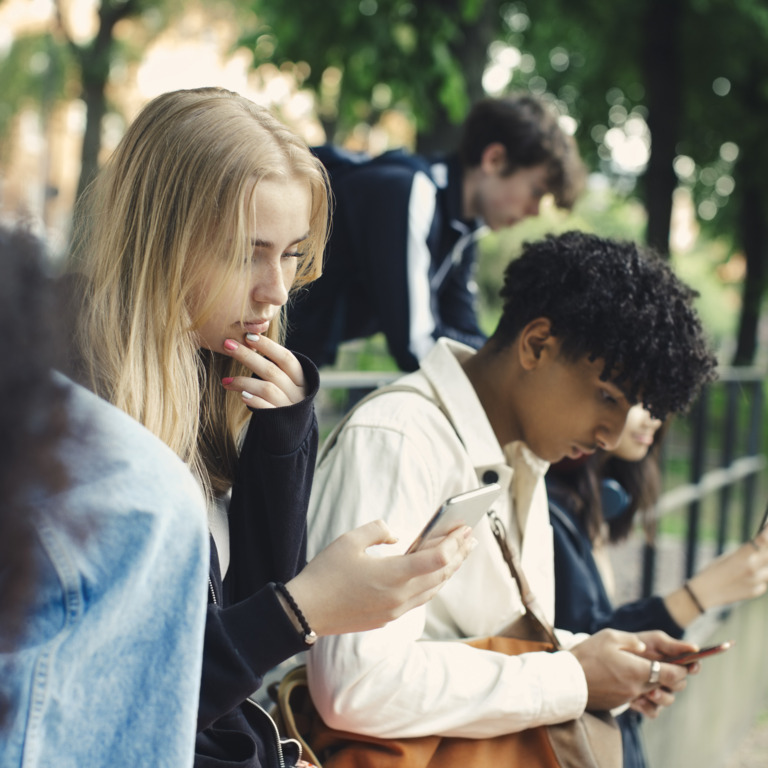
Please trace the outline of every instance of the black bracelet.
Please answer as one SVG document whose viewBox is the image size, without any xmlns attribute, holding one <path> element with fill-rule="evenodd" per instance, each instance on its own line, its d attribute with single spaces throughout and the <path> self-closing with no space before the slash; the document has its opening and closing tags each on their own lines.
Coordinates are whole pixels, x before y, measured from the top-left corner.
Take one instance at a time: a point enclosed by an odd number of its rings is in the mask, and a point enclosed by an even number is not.
<svg viewBox="0 0 768 768">
<path fill-rule="evenodd" d="M 683 584 L 683 587 L 688 594 L 695 605 L 701 614 L 705 614 L 705 609 L 700 601 L 692 589 L 688 581 Z"/>
<path fill-rule="evenodd" d="M 317 639 L 317 635 L 310 627 L 303 613 L 285 585 L 285 584 L 278 582 L 275 585 L 275 589 L 282 594 L 298 620 L 304 633 L 303 637 L 304 641 L 307 645 L 311 645 L 315 643 Z"/>
</svg>

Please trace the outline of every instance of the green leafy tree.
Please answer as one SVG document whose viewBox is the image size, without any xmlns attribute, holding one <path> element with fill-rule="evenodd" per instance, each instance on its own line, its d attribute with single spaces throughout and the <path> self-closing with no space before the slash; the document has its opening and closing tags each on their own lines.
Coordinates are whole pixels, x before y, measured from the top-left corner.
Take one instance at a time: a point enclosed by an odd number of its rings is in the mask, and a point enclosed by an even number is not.
<svg viewBox="0 0 768 768">
<path fill-rule="evenodd" d="M 581 150 L 590 165 L 603 171 L 619 189 L 632 190 L 642 176 L 643 184 L 636 189 L 644 199 L 648 212 L 647 241 L 664 254 L 668 249 L 672 194 L 677 183 L 673 168 L 682 115 L 679 37 L 682 0 L 648 0 L 644 4 L 623 0 L 608 4 L 595 0 L 575 5 L 556 0 L 542 0 L 535 4 L 513 3 L 508 6 L 506 43 L 520 49 L 529 60 L 529 66 L 515 70 L 510 86 L 551 94 L 566 111 L 578 121 Z M 617 135 L 625 142 L 646 143 L 647 159 L 635 169 L 622 164 Z"/>
<path fill-rule="evenodd" d="M 257 26 L 240 40 L 255 53 L 255 66 L 268 61 L 281 65 L 287 62 L 303 62 L 307 65 L 304 85 L 316 92 L 319 116 L 330 141 L 340 141 L 359 122 L 374 123 L 384 109 L 397 107 L 413 117 L 419 129 L 419 149 L 425 151 L 453 146 L 457 131 L 470 103 L 482 95 L 482 76 L 487 60 L 487 50 L 500 26 L 499 3 L 480 0 L 358 0 L 325 4 L 310 0 L 296 0 L 287 7 L 267 0 L 250 0 Z"/>
<path fill-rule="evenodd" d="M 691 0 L 691 24 L 697 32 L 689 37 L 690 70 L 685 95 L 683 139 L 679 145 L 680 153 L 695 160 L 695 167 L 681 180 L 693 190 L 703 226 L 710 234 L 726 234 L 746 258 L 747 272 L 742 288 L 742 302 L 734 364 L 751 364 L 757 348 L 757 332 L 768 274 L 768 180 L 764 171 L 768 166 L 768 148 L 765 137 L 768 133 L 768 6 L 756 0 Z"/>
<path fill-rule="evenodd" d="M 255 51 L 255 62 L 306 62 L 306 85 L 315 90 L 328 139 L 339 142 L 357 122 L 374 122 L 383 108 L 396 107 L 413 116 L 419 129 L 419 150 L 446 149 L 455 143 L 457 128 L 469 103 L 482 95 L 483 73 L 514 53 L 507 89 L 525 88 L 552 100 L 578 123 L 577 137 L 586 160 L 608 176 L 616 189 L 638 194 L 647 209 L 646 241 L 662 253 L 668 252 L 673 193 L 680 183 L 691 187 L 702 225 L 745 252 L 747 265 L 736 362 L 749 362 L 754 355 L 757 325 L 768 268 L 768 234 L 765 230 L 768 193 L 761 169 L 766 168 L 765 118 L 768 95 L 768 9 L 762 0 L 618 0 L 586 0 L 577 4 L 556 0 L 489 2 L 462 0 L 411 2 L 404 0 L 337 0 L 332 10 L 311 0 L 297 0 L 288 8 L 263 0 L 250 0 L 259 26 L 242 40 Z M 632 167 L 621 155 L 621 142 L 645 156 Z"/>
<path fill-rule="evenodd" d="M 515 40 L 523 49 L 531 51 L 537 64 L 533 73 L 519 77 L 518 83 L 546 88 L 563 100 L 580 122 L 581 147 L 610 173 L 611 153 L 605 145 L 611 128 L 626 128 L 634 115 L 643 119 L 648 127 L 651 149 L 639 190 L 648 212 L 646 241 L 664 253 L 668 246 L 673 191 L 681 183 L 690 187 L 698 204 L 699 219 L 708 233 L 728 237 L 734 249 L 742 249 L 748 259 L 735 363 L 748 364 L 755 356 L 757 327 L 768 270 L 768 236 L 765 223 L 768 210 L 768 183 L 760 170 L 765 168 L 768 152 L 765 143 L 768 88 L 768 8 L 758 0 L 649 0 L 644 4 L 617 0 L 609 6 L 595 1 L 575 6 L 557 0 L 543 0 L 530 7 L 530 26 Z M 528 13 L 528 6 L 517 4 L 518 12 Z"/>
<path fill-rule="evenodd" d="M 76 196 L 80 196 L 97 171 L 102 143 L 102 122 L 108 110 L 107 89 L 111 69 L 115 62 L 120 47 L 115 35 L 115 29 L 118 23 L 126 19 L 138 16 L 152 4 L 142 0 L 101 0 L 97 9 L 97 26 L 95 35 L 85 43 L 77 42 L 69 27 L 66 11 L 61 0 L 54 0 L 58 29 L 66 40 L 73 59 L 77 63 L 81 91 L 80 95 L 86 105 L 86 122 L 81 155 L 81 167 Z"/>
<path fill-rule="evenodd" d="M 25 36 L 14 40 L 5 57 L 0 60 L 0 80 L 3 84 L 0 94 L 0 146 L 3 157 L 11 148 L 7 140 L 13 118 L 27 104 L 39 105 L 45 120 L 53 105 L 63 92 L 70 79 L 73 65 L 67 49 L 51 33 Z"/>
<path fill-rule="evenodd" d="M 113 69 L 120 62 L 137 60 L 145 47 L 164 27 L 171 15 L 181 12 L 184 6 L 181 0 L 101 0 L 95 8 L 96 30 L 92 37 L 84 41 L 78 39 L 72 30 L 69 19 L 70 8 L 66 0 L 54 0 L 54 19 L 48 34 L 22 36 L 15 40 L 7 56 L 0 61 L 0 75 L 3 85 L 0 95 L 0 139 L 3 151 L 8 151 L 8 129 L 13 118 L 25 104 L 39 107 L 44 119 L 55 104 L 62 99 L 82 98 L 86 108 L 86 122 L 81 154 L 81 168 L 77 190 L 78 197 L 98 169 L 102 140 L 103 118 L 113 108 L 108 99 L 108 86 Z M 116 36 L 118 25 L 127 19 L 136 22 L 129 40 Z"/>
</svg>

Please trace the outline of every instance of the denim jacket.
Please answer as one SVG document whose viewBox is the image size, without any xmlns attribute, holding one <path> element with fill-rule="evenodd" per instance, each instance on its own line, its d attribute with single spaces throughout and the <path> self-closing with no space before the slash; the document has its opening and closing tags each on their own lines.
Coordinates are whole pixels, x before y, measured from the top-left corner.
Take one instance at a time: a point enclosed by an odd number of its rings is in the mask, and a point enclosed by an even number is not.
<svg viewBox="0 0 768 768">
<path fill-rule="evenodd" d="M 43 766 L 62 768 L 165 766 L 176 768 L 192 765 L 205 618 L 209 548 L 203 496 L 187 468 L 171 450 L 133 419 L 89 392 L 61 377 L 70 392 L 69 407 L 70 431 L 60 450 L 69 476 L 69 489 L 50 497 L 41 493 L 34 500 L 44 511 L 57 509 L 56 519 L 67 524 L 43 522 L 37 528 L 37 581 L 23 636 L 16 641 L 15 651 L 0 654 L 0 685 L 12 706 L 0 735 L 0 764 L 5 768 Z"/>
</svg>

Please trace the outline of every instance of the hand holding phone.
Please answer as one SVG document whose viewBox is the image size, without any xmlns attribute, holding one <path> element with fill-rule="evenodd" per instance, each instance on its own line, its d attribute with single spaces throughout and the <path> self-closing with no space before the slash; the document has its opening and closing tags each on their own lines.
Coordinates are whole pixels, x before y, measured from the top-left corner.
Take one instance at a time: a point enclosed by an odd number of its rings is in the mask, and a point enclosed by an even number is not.
<svg viewBox="0 0 768 768">
<path fill-rule="evenodd" d="M 695 652 L 689 652 L 673 656 L 666 657 L 661 659 L 663 662 L 683 665 L 687 665 L 703 658 L 721 653 L 729 649 L 734 643 L 734 641 L 726 641 L 719 644 L 703 648 Z"/>
<path fill-rule="evenodd" d="M 488 510 L 493 502 L 501 494 L 501 486 L 495 482 L 452 497 L 446 500 L 426 525 L 408 549 L 407 553 L 415 552 L 431 539 L 444 536 L 462 525 L 474 527 Z"/>
</svg>

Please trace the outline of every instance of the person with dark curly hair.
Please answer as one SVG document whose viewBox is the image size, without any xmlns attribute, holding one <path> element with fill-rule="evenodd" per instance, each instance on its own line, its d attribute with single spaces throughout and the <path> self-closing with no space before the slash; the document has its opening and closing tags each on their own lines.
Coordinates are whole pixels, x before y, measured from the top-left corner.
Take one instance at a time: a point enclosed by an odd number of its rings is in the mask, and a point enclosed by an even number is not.
<svg viewBox="0 0 768 768">
<path fill-rule="evenodd" d="M 550 463 L 615 447 L 631 406 L 642 400 L 659 418 L 686 407 L 716 368 L 692 301 L 695 293 L 680 281 L 665 262 L 635 245 L 573 231 L 524 245 L 523 254 L 506 267 L 502 317 L 493 336 L 478 351 L 442 338 L 416 372 L 398 380 L 399 390 L 382 392 L 356 408 L 319 459 L 310 506 L 309 549 L 316 551 L 341 532 L 370 519 L 385 518 L 406 548 L 443 500 L 484 483 L 497 482 L 506 490 L 492 506 L 550 624 L 554 615 L 554 562 L 544 475 Z M 685 684 L 688 669 L 659 661 L 690 646 L 659 630 L 634 634 L 606 629 L 589 636 L 557 631 L 565 651 L 507 656 L 454 641 L 500 634 L 524 613 L 521 598 L 486 518 L 473 531 L 479 544 L 452 581 L 431 603 L 380 630 L 319 641 L 307 662 L 311 695 L 323 719 L 333 728 L 385 739 L 436 735 L 486 739 L 579 717 L 585 709 L 611 709 L 625 703 L 653 717 Z"/>
<path fill-rule="evenodd" d="M 0 377 L 0 490 L 0 622 L 4 644 L 14 643 L 24 624 L 24 606 L 33 587 L 35 572 L 33 553 L 35 545 L 35 526 L 40 516 L 38 508 L 24 498 L 29 485 L 36 484 L 52 493 L 62 490 L 66 484 L 66 471 L 55 450 L 66 431 L 65 391 L 48 374 L 60 347 L 56 342 L 54 319 L 54 298 L 50 282 L 46 280 L 40 243 L 27 229 L 2 227 L 0 233 L 0 354 L 3 361 Z"/>
<path fill-rule="evenodd" d="M 203 641 L 207 583 L 208 542 L 203 495 L 187 467 L 170 449 L 130 417 L 52 369 L 66 361 L 60 314 L 46 270 L 41 243 L 26 229 L 0 227 L 0 435 L 0 657 L 0 763 L 4 766 L 183 766 L 192 764 Z"/>
<path fill-rule="evenodd" d="M 714 378 L 715 362 L 701 329 L 701 325 L 692 303 L 697 294 L 677 278 L 665 262 L 642 251 L 635 243 L 615 241 L 576 231 L 526 246 L 520 265 L 512 264 L 508 267 L 501 295 L 504 300 L 502 316 L 493 338 L 493 348 L 501 348 L 510 343 L 530 319 L 541 315 L 549 320 L 551 334 L 559 340 L 561 354 L 572 362 L 585 357 L 602 361 L 601 380 L 613 381 L 622 391 L 630 404 L 638 403 L 639 395 L 650 413 L 660 419 L 685 408 L 703 383 Z"/>
<path fill-rule="evenodd" d="M 653 417 L 639 402 L 630 409 L 625 428 L 616 447 L 610 451 L 601 451 L 581 461 L 561 461 L 551 467 L 546 477 L 555 554 L 555 621 L 557 626 L 575 632 L 595 632 L 606 627 L 632 632 L 661 628 L 673 637 L 682 637 L 686 628 L 706 610 L 727 605 L 764 594 L 768 583 L 768 529 L 764 529 L 757 537 L 717 557 L 682 585 L 663 596 L 655 595 L 615 606 L 611 598 L 613 577 L 605 544 L 619 542 L 628 537 L 638 513 L 652 536 L 652 509 L 660 493 L 659 451 L 667 424 Z M 642 715 L 629 710 L 618 717 L 623 742 L 624 768 L 642 768 L 646 765 L 641 732 Z"/>
<path fill-rule="evenodd" d="M 373 158 L 328 145 L 313 150 L 328 168 L 336 201 L 331 237 L 325 251 L 324 275 L 295 300 L 287 339 L 288 347 L 307 355 L 319 366 L 334 363 L 339 343 L 383 332 L 390 352 L 402 370 L 413 371 L 439 337 L 446 336 L 477 348 L 486 340 L 477 319 L 475 281 L 476 241 L 485 231 L 506 228 L 538 213 L 542 196 L 552 194 L 558 207 L 570 209 L 583 188 L 585 173 L 575 140 L 562 129 L 556 109 L 530 94 L 519 94 L 502 98 L 486 98 L 476 103 L 467 115 L 458 148 L 446 156 L 428 158 L 395 149 Z"/>
</svg>

